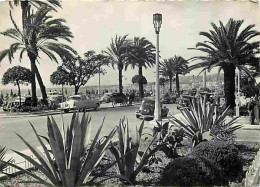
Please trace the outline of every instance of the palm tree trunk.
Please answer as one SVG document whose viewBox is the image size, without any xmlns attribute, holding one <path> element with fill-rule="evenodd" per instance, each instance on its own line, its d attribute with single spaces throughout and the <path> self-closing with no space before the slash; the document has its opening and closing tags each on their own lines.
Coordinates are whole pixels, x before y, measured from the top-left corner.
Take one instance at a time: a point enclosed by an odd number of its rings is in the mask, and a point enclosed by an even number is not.
<svg viewBox="0 0 260 187">
<path fill-rule="evenodd" d="M 41 77 L 37 67 L 35 63 L 35 71 L 38 82 L 41 90 L 43 101 L 43 103 L 47 105 L 48 104 L 47 100 L 47 96 L 46 89 L 44 85 Z"/>
<path fill-rule="evenodd" d="M 176 74 L 176 90 L 179 97 L 180 93 L 180 89 L 179 82 L 179 77 L 177 72 Z"/>
<path fill-rule="evenodd" d="M 34 55 L 28 53 L 29 58 L 30 58 L 31 64 L 31 71 L 32 75 L 31 84 L 32 96 L 33 106 L 36 106 L 37 104 L 36 88 L 35 75 L 35 62 L 36 58 L 34 58 Z M 28 1 L 26 0 L 25 1 L 21 1 L 22 17 L 22 22 L 23 30 L 25 29 L 27 25 L 28 15 Z M 28 45 L 29 43 L 27 39 L 25 39 L 25 44 Z M 28 52 L 28 50 L 26 51 Z"/>
<path fill-rule="evenodd" d="M 171 94 L 172 90 L 172 78 L 173 77 L 169 76 L 169 79 L 170 83 L 169 81 L 170 87 L 169 91 Z"/>
<path fill-rule="evenodd" d="M 19 107 L 21 107 L 21 94 L 19 82 L 17 79 L 16 83 L 18 87 L 19 101 Z"/>
<path fill-rule="evenodd" d="M 224 88 L 226 104 L 226 107 L 231 106 L 229 107 L 233 109 L 235 106 L 235 68 L 234 64 L 230 63 L 230 64 L 225 65 L 223 69 L 224 71 Z"/>
<path fill-rule="evenodd" d="M 141 100 L 144 96 L 143 85 L 143 84 L 142 80 L 140 81 L 139 82 L 139 96 Z M 139 78 L 142 78 L 143 77 L 142 72 L 142 66 L 140 65 L 138 70 Z"/>
<path fill-rule="evenodd" d="M 30 58 L 31 62 L 31 74 L 32 72 L 31 84 L 32 96 L 33 106 L 36 106 L 37 104 L 36 88 L 35 75 L 35 60 L 34 60 Z"/>
<path fill-rule="evenodd" d="M 22 16 L 22 23 L 23 29 L 26 27 L 27 23 L 28 15 L 27 17 L 28 13 L 27 15 L 28 11 L 28 1 L 26 0 L 22 1 L 21 2 Z"/>
<path fill-rule="evenodd" d="M 122 94 L 123 92 L 122 78 L 122 69 L 124 69 L 120 67 L 118 68 L 119 72 L 119 93 Z"/>
<path fill-rule="evenodd" d="M 75 86 L 75 95 L 77 95 L 79 90 L 79 87 L 77 86 Z"/>
</svg>

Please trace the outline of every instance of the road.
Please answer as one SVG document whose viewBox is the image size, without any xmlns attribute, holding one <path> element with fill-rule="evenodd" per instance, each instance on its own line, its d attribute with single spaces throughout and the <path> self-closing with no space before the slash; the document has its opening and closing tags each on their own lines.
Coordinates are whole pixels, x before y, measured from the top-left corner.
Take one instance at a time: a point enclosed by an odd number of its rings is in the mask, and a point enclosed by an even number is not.
<svg viewBox="0 0 260 187">
<path fill-rule="evenodd" d="M 29 120 L 33 124 L 37 131 L 40 135 L 47 136 L 47 116 L 39 116 L 37 117 L 30 117 L 8 118 L 0 118 L 0 145 L 4 145 L 8 148 L 16 150 L 22 150 L 27 149 L 26 145 L 21 141 L 15 133 L 20 134 L 27 141 L 34 146 L 40 146 L 34 134 L 32 129 L 29 124 Z M 101 106 L 100 110 L 96 111 L 89 111 L 89 115 L 91 116 L 92 130 L 91 134 L 94 136 L 96 131 L 105 116 L 104 125 L 101 134 L 101 136 L 107 135 L 112 129 L 118 125 L 120 119 L 126 116 L 129 122 L 130 128 L 134 128 L 142 122 L 141 120 L 135 117 L 135 112 L 140 105 L 137 105 L 125 107 L 118 107 L 112 108 L 111 104 L 105 104 Z M 65 125 L 70 123 L 72 113 L 63 114 Z M 173 114 L 177 113 L 176 105 L 165 105 L 170 109 L 170 113 Z M 61 115 L 53 115 L 53 116 L 60 128 L 62 123 L 61 119 Z M 147 121 L 145 123 L 145 127 L 153 127 L 153 125 Z M 82 113 L 79 114 L 82 115 Z"/>
<path fill-rule="evenodd" d="M 23 137 L 31 144 L 34 146 L 40 146 L 29 124 L 29 120 L 33 124 L 37 131 L 40 135 L 47 136 L 47 116 L 39 116 L 37 117 L 30 117 L 8 118 L 0 118 L 0 145 L 4 145 L 8 148 L 21 151 L 27 149 L 27 148 L 15 133 L 19 134 Z M 89 115 L 91 116 L 92 130 L 91 134 L 93 138 L 99 125 L 105 116 L 104 125 L 101 134 L 101 136 L 107 135 L 110 131 L 118 125 L 120 118 L 121 120 L 124 116 L 128 119 L 131 130 L 132 129 L 140 125 L 141 121 L 135 117 L 135 112 L 139 106 L 139 105 L 130 106 L 126 107 L 118 107 L 112 108 L 110 104 L 105 104 L 97 111 L 89 111 Z M 247 141 L 260 142 L 260 130 L 239 130 L 236 132 L 237 140 L 243 141 Z M 176 105 L 170 105 L 166 105 L 170 110 L 170 114 L 176 114 L 180 112 L 176 109 Z M 67 114 L 63 114 L 65 125 L 70 123 L 72 112 Z M 60 128 L 62 123 L 60 114 L 53 116 Z M 145 127 L 152 127 L 154 125 L 145 120 Z M 82 113 L 79 114 L 82 115 Z"/>
</svg>

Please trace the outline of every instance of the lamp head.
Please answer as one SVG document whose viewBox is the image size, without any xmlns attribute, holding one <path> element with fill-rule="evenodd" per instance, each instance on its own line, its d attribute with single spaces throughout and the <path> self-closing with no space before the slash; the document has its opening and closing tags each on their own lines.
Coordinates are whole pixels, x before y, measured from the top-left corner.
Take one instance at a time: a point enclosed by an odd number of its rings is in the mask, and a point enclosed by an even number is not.
<svg viewBox="0 0 260 187">
<path fill-rule="evenodd" d="M 156 13 L 157 14 L 153 14 L 153 21 L 156 34 L 159 34 L 161 25 L 162 23 L 162 14 Z"/>
</svg>

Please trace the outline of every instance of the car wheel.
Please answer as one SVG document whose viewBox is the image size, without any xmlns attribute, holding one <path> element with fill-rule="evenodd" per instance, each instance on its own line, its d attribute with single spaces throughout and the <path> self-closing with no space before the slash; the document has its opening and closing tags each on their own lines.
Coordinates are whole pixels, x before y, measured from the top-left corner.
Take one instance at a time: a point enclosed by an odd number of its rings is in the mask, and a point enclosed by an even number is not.
<svg viewBox="0 0 260 187">
<path fill-rule="evenodd" d="M 138 118 L 139 120 L 140 116 L 141 115 L 136 114 L 136 118 Z"/>
<path fill-rule="evenodd" d="M 84 108 L 79 108 L 79 112 L 83 112 L 84 110 Z"/>
<path fill-rule="evenodd" d="M 97 103 L 94 109 L 97 110 L 99 109 L 100 105 L 101 104 Z"/>
<path fill-rule="evenodd" d="M 127 100 L 124 100 L 123 102 L 123 106 L 127 106 Z"/>
<path fill-rule="evenodd" d="M 69 109 L 64 109 L 64 111 L 63 109 L 64 113 L 68 113 L 69 111 Z"/>
<path fill-rule="evenodd" d="M 114 99 L 112 102 L 112 106 L 115 107 L 116 105 L 116 103 Z"/>
</svg>

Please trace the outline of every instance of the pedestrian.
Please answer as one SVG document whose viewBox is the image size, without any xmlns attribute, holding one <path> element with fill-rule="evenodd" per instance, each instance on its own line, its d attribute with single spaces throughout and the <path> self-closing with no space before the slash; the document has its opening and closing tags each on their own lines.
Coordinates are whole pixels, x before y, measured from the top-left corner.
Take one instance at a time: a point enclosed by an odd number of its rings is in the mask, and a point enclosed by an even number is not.
<svg viewBox="0 0 260 187">
<path fill-rule="evenodd" d="M 251 97 L 249 102 L 247 106 L 250 118 L 250 123 L 251 125 L 254 124 L 255 117 L 254 108 L 256 104 L 255 99 L 254 101 L 254 97 Z"/>
</svg>

